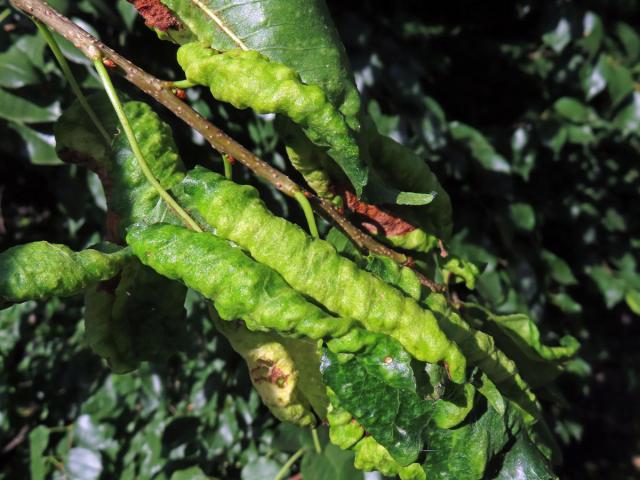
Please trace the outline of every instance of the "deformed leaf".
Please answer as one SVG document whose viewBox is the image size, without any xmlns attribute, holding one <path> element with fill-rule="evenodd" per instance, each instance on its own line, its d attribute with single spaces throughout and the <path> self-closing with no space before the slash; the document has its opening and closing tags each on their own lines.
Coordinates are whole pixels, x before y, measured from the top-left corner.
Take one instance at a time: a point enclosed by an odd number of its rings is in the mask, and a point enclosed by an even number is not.
<svg viewBox="0 0 640 480">
<path fill-rule="evenodd" d="M 524 314 L 496 315 L 484 308 L 474 304 L 465 305 L 482 313 L 478 319 L 483 318 L 485 328 L 493 337 L 500 347 L 518 367 L 520 374 L 534 387 L 548 383 L 560 374 L 564 363 L 573 357 L 577 352 L 580 346 L 577 340 L 569 335 L 561 338 L 558 346 L 551 347 L 542 343 L 539 330 L 531 318 Z"/>
<path fill-rule="evenodd" d="M 105 190 L 109 211 L 118 217 L 119 237 L 130 224 L 137 222 L 178 221 L 143 174 L 125 136 L 122 132 L 110 102 L 105 94 L 98 94 L 88 97 L 89 101 L 110 137 L 109 141 L 101 136 L 78 102 L 67 109 L 55 125 L 57 148 L 60 156 L 66 161 L 83 164 L 98 174 Z M 144 157 L 152 173 L 164 189 L 169 189 L 184 177 L 184 168 L 171 133 L 170 127 L 159 118 L 147 104 L 140 102 L 125 102 L 124 108 Z"/>
<path fill-rule="evenodd" d="M 350 329 L 353 323 L 351 319 L 334 317 L 309 301 L 285 282 L 282 277 L 268 267 L 253 260 L 239 249 L 210 233 L 197 233 L 175 225 L 158 224 L 147 227 L 137 225 L 129 229 L 127 240 L 134 253 L 142 262 L 170 279 L 178 280 L 213 301 L 218 312 L 224 320 L 243 319 L 251 331 L 274 331 L 297 336 L 303 335 L 313 339 L 319 339 L 331 335 L 341 336 Z"/>
<path fill-rule="evenodd" d="M 358 321 L 369 330 L 391 336 L 401 342 L 404 348 L 418 360 L 436 363 L 442 360 L 447 362 L 452 380 L 459 384 L 464 382 L 466 362 L 460 350 L 441 330 L 434 315 L 415 301 L 373 275 L 361 269 L 353 262 L 339 255 L 327 241 L 310 238 L 300 227 L 272 214 L 252 187 L 238 185 L 215 173 L 196 166 L 174 192 L 181 203 L 216 231 L 216 235 L 232 241 L 248 251 L 252 258 L 278 272 L 291 287 L 317 301 L 331 312 Z"/>
<path fill-rule="evenodd" d="M 220 53 L 200 43 L 195 42 L 181 46 L 178 52 L 178 62 L 185 72 L 187 79 L 195 83 L 208 86 L 214 98 L 227 102 L 240 109 L 251 108 L 258 113 L 276 113 L 286 116 L 302 128 L 309 139 L 318 146 L 326 147 L 328 155 L 339 165 L 359 195 L 368 181 L 368 167 L 362 158 L 355 131 L 351 129 L 342 113 L 331 102 L 320 86 L 303 84 L 297 72 L 284 64 L 273 61 L 256 51 L 233 50 Z M 239 81 L 247 72 L 251 72 L 251 81 Z"/>
<path fill-rule="evenodd" d="M 74 252 L 64 245 L 54 244 L 42 241 L 12 247 L 0 254 L 0 306 L 4 303 L 17 303 L 29 300 L 40 300 L 55 296 L 70 296 L 80 293 L 98 282 L 114 277 L 121 269 L 130 256 L 129 249 L 119 249 L 111 245 L 105 246 L 104 251 L 89 249 L 78 252 Z"/>
<path fill-rule="evenodd" d="M 354 126 L 352 120 L 359 112 L 360 102 L 344 49 L 324 1 L 320 0 L 299 0 L 295 2 L 284 0 L 262 0 L 258 2 L 215 0 L 184 1 L 180 0 L 162 0 L 200 41 L 219 51 L 226 51 L 242 48 L 240 43 L 250 50 L 257 51 L 271 60 L 285 65 L 294 70 L 306 84 L 319 86 L 326 94 L 330 100 Z"/>
<path fill-rule="evenodd" d="M 242 356 L 246 363 L 251 381 L 265 405 L 278 419 L 304 427 L 316 424 L 316 416 L 311 408 L 315 406 L 317 414 L 324 416 L 327 402 L 319 372 L 319 354 L 314 343 L 307 340 L 286 338 L 272 332 L 251 332 L 239 322 L 226 322 L 214 317 L 215 326 L 230 342 L 234 350 Z M 318 396 L 322 397 L 317 404 Z"/>
</svg>

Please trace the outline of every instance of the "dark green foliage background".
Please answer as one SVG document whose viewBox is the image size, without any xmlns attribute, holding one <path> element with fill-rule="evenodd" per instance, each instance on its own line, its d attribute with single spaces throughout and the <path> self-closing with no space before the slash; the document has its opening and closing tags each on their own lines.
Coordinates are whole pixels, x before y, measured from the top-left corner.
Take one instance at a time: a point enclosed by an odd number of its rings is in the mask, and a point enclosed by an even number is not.
<svg viewBox="0 0 640 480">
<path fill-rule="evenodd" d="M 482 301 L 501 313 L 526 312 L 539 322 L 548 342 L 570 332 L 583 342 L 581 354 L 555 386 L 542 394 L 560 405 L 546 410 L 566 456 L 560 478 L 637 478 L 640 452 L 640 323 L 640 201 L 640 30 L 640 2 L 631 0 L 474 2 L 469 0 L 388 2 L 368 0 L 359 2 L 328 2 L 356 72 L 357 82 L 379 127 L 428 157 L 453 200 L 457 233 L 449 249 L 478 263 L 484 270 L 477 287 Z M 168 365 L 148 365 L 134 374 L 114 377 L 83 344 L 81 298 L 24 305 L 0 313 L 0 478 L 28 478 L 31 453 L 43 439 L 48 470 L 60 478 L 135 478 L 196 478 L 192 466 L 218 478 L 269 478 L 305 440 L 292 430 L 279 428 L 250 388 L 244 365 L 212 328 L 198 299 L 192 296 L 188 321 L 192 332 L 190 349 L 172 358 Z M 50 55 L 26 18 L 13 13 L 2 22 L 0 41 L 0 249 L 41 238 L 81 248 L 96 242 L 104 226 L 104 203 L 96 179 L 79 168 L 59 164 L 50 145 L 53 119 L 74 100 Z M 124 0 L 51 1 L 53 5 L 91 25 L 107 43 L 161 78 L 174 78 L 177 71 L 173 46 L 155 39 Z M 197 88 L 188 94 L 198 109 L 267 160 L 284 169 L 283 152 L 269 120 L 211 103 Z M 221 171 L 221 160 L 182 124 L 157 109 L 172 124 L 186 164 L 203 163 Z M 299 210 L 268 187 L 258 184 L 274 211 L 300 222 Z M 98 85 L 78 53 L 73 68 L 88 89 Z M 322 477 L 317 459 L 308 457 L 306 478 L 340 478 L 329 468 Z M 234 168 L 236 180 L 257 183 L 240 167 Z M 144 98 L 123 82 L 118 85 L 133 98 Z M 19 96 L 30 103 L 22 109 L 9 95 Z"/>
</svg>

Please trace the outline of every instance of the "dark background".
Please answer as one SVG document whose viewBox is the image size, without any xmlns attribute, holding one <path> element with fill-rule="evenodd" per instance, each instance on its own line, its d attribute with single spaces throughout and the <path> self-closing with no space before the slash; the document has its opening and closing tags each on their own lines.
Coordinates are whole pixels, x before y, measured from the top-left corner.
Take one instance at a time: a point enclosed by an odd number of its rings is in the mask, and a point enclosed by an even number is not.
<svg viewBox="0 0 640 480">
<path fill-rule="evenodd" d="M 639 354 L 640 313 L 639 232 L 640 154 L 640 2 L 632 1 L 366 1 L 328 3 L 343 39 L 365 102 L 380 128 L 426 156 L 453 199 L 456 233 L 449 248 L 483 268 L 477 292 L 496 312 L 528 312 L 539 324 L 546 342 L 570 332 L 583 343 L 581 353 L 555 385 L 541 392 L 551 425 L 563 447 L 565 462 L 558 472 L 562 479 L 640 478 Z M 30 466 L 30 449 L 43 437 L 48 469 L 60 478 L 112 478 L 120 471 L 123 478 L 163 478 L 197 465 L 210 476 L 254 478 L 282 464 L 293 450 L 290 431 L 277 426 L 251 389 L 244 367 L 204 319 L 201 303 L 194 298 L 189 318 L 193 341 L 186 352 L 175 355 L 168 365 L 148 365 L 134 374 L 114 377 L 82 343 L 81 298 L 40 304 L 28 303 L 0 313 L 0 478 L 27 478 Z M 33 111 L 5 96 L 0 99 L 0 250 L 21 242 L 43 239 L 82 248 L 97 241 L 104 223 L 103 200 L 95 178 L 78 168 L 60 164 L 51 146 L 52 120 L 74 100 L 49 53 L 27 20 L 13 11 L 2 23 L 0 34 L 0 90 L 28 101 Z M 104 41 L 158 77 L 179 77 L 172 45 L 158 41 L 123 1 L 59 1 L 51 3 L 94 27 Z M 217 124 L 267 160 L 284 169 L 283 150 L 270 123 L 248 112 L 231 111 L 193 90 L 191 101 Z M 186 164 L 202 163 L 221 170 L 220 159 L 159 107 L 173 127 Z M 267 186 L 259 185 L 274 211 L 299 221 L 298 210 Z M 98 86 L 82 59 L 70 50 L 74 69 L 87 89 Z M 234 173 L 239 181 L 256 182 L 239 166 Z M 132 98 L 144 98 L 127 84 L 117 83 Z"/>
</svg>

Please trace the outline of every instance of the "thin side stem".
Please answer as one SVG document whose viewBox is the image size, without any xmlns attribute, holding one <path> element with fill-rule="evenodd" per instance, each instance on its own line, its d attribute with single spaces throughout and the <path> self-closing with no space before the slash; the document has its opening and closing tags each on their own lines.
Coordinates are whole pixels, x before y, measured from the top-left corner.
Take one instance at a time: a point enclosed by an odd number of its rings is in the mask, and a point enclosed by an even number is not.
<svg viewBox="0 0 640 480">
<path fill-rule="evenodd" d="M 111 139 L 109 135 L 97 116 L 95 112 L 88 102 L 77 82 L 75 77 L 72 72 L 67 61 L 62 52 L 55 38 L 44 24 L 32 16 L 33 21 L 50 48 L 72 90 L 80 104 L 96 127 L 107 143 L 110 143 Z"/>
<path fill-rule="evenodd" d="M 306 451 L 306 447 L 302 447 L 291 456 L 283 466 L 278 473 L 274 479 L 275 480 L 282 480 L 287 474 L 291 468 L 295 463 Z"/>
<path fill-rule="evenodd" d="M 12 9 L 6 8 L 0 13 L 0 23 L 6 19 L 10 14 Z"/>
<path fill-rule="evenodd" d="M 185 89 L 193 87 L 197 85 L 190 81 L 186 79 L 177 81 L 170 82 L 170 83 L 172 87 L 177 88 Z"/>
<path fill-rule="evenodd" d="M 188 214 L 168 193 L 160 184 L 151 171 L 144 157 L 128 119 L 107 71 L 100 58 L 94 60 L 94 65 L 103 84 L 106 92 L 112 104 L 131 147 L 133 153 L 144 175 L 164 201 L 169 205 L 188 227 L 197 232 L 203 232 L 202 228 L 191 218 Z"/>
<path fill-rule="evenodd" d="M 316 428 L 312 428 L 311 431 L 314 444 L 314 447 L 317 454 L 321 454 L 322 452 L 321 444 L 320 443 L 318 434 Z"/>
<path fill-rule="evenodd" d="M 304 194 L 300 192 L 295 192 L 294 197 L 301 207 L 304 213 L 308 226 L 310 234 L 315 238 L 319 238 L 319 235 L 312 208 L 308 200 Z"/>
<path fill-rule="evenodd" d="M 227 180 L 232 180 L 232 163 L 229 158 L 230 157 L 226 154 L 222 154 L 222 156 L 224 167 L 224 172 L 225 178 L 229 179 Z"/>
</svg>

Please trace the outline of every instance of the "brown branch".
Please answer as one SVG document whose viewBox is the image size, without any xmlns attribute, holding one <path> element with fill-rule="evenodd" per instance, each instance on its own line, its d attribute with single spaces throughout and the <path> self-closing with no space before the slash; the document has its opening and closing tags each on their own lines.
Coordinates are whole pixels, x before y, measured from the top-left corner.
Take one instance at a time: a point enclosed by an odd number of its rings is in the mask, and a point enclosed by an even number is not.
<svg viewBox="0 0 640 480">
<path fill-rule="evenodd" d="M 337 226 L 362 250 L 389 257 L 401 265 L 406 265 L 408 260 L 406 256 L 386 246 L 360 230 L 352 224 L 328 201 L 319 197 L 299 186 L 288 177 L 249 151 L 203 117 L 173 94 L 164 82 L 146 72 L 101 42 L 41 0 L 9 0 L 13 6 L 29 15 L 34 17 L 68 40 L 86 56 L 91 60 L 106 59 L 114 63 L 124 78 L 149 95 L 202 135 L 217 152 L 229 155 L 254 172 L 257 176 L 274 185 L 278 190 L 293 198 L 296 192 L 302 192 L 309 200 L 315 211 Z M 422 283 L 433 290 L 441 290 L 439 286 L 416 271 Z"/>
</svg>

